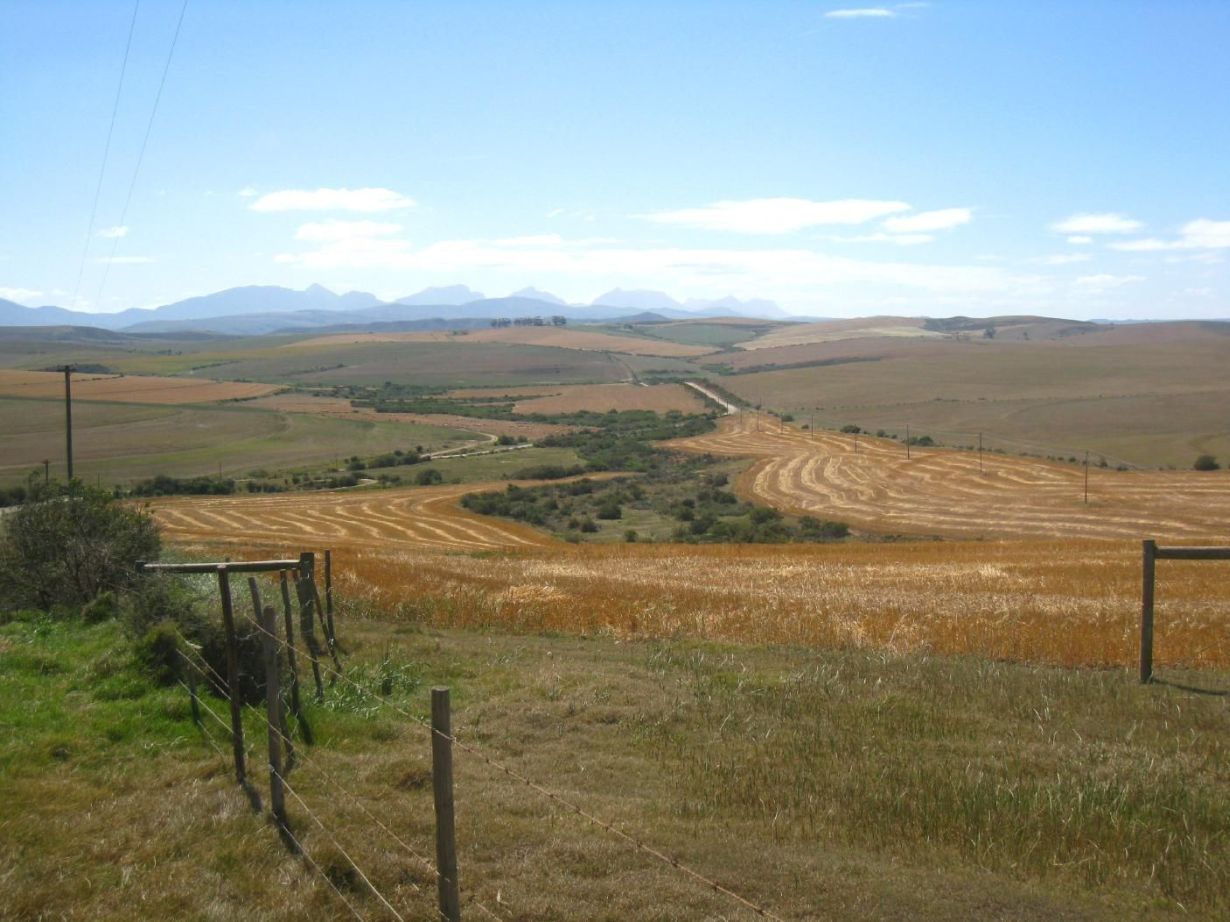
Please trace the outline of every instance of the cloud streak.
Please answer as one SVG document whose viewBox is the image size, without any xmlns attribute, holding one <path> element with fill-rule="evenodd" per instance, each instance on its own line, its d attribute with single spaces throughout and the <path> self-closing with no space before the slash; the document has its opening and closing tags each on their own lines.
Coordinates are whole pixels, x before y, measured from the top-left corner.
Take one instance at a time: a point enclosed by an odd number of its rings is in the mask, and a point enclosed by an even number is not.
<svg viewBox="0 0 1230 922">
<path fill-rule="evenodd" d="M 1129 233 L 1143 227 L 1142 222 L 1118 213 L 1079 213 L 1052 224 L 1049 229 L 1057 233 L 1075 235 L 1109 234 Z"/>
<path fill-rule="evenodd" d="M 414 207 L 417 203 L 411 198 L 386 188 L 369 187 L 356 189 L 340 188 L 320 188 L 313 190 L 299 190 L 291 189 L 272 192 L 256 198 L 249 207 L 252 211 L 263 212 L 314 211 L 344 211 L 366 213 L 384 212 Z"/>
<path fill-rule="evenodd" d="M 894 9 L 880 7 L 872 8 L 853 8 L 832 10 L 825 13 L 824 18 L 845 20 L 862 19 L 880 19 L 895 18 L 898 14 Z"/>
<path fill-rule="evenodd" d="M 638 217 L 657 223 L 709 230 L 731 231 L 752 234 L 785 234 L 817 226 L 858 224 L 911 209 L 907 202 L 855 199 L 823 201 L 786 197 L 776 197 L 734 201 L 728 200 L 718 201 L 702 207 L 644 214 Z"/>
<path fill-rule="evenodd" d="M 1147 238 L 1110 244 L 1110 248 L 1121 251 L 1132 252 L 1141 252 L 1188 249 L 1206 250 L 1225 249 L 1230 248 L 1230 221 L 1218 221 L 1201 218 L 1189 222 L 1180 229 L 1180 237 L 1172 240 L 1164 240 L 1156 238 Z"/>
<path fill-rule="evenodd" d="M 972 219 L 972 211 L 968 208 L 950 208 L 923 212 L 912 215 L 889 218 L 883 222 L 884 228 L 893 233 L 926 233 L 954 228 L 969 223 Z"/>
</svg>

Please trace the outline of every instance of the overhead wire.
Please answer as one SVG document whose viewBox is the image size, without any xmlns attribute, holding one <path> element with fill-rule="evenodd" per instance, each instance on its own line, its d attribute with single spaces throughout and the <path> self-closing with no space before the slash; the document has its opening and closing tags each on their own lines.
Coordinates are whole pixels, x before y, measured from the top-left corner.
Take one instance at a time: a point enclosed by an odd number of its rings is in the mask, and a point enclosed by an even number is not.
<svg viewBox="0 0 1230 922">
<path fill-rule="evenodd" d="M 91 239 L 93 235 L 97 213 L 119 107 L 140 4 L 140 0 L 135 0 L 122 61 L 119 79 L 113 104 L 91 210 L 72 298 L 69 304 L 70 308 L 75 308 L 82 282 Z"/>
<path fill-rule="evenodd" d="M 125 198 L 119 221 L 117 226 L 125 226 L 127 215 L 140 172 L 174 54 L 180 35 L 189 0 L 183 0 L 170 47 L 168 52 L 135 166 Z M 120 238 L 117 236 L 114 240 L 111 253 L 104 265 L 103 273 L 95 300 L 96 306 L 100 305 L 111 266 L 115 260 Z"/>
</svg>

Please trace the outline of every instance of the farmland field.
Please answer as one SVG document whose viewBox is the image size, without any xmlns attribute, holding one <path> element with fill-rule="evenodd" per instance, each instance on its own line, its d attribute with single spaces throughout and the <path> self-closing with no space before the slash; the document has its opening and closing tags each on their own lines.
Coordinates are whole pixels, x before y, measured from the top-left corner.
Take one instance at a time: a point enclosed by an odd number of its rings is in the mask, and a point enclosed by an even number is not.
<svg viewBox="0 0 1230 922">
<path fill-rule="evenodd" d="M 455 344 L 492 343 L 553 347 L 578 350 L 625 353 L 654 356 L 683 357 L 702 355 L 710 351 L 709 347 L 679 342 L 661 341 L 646 338 L 615 334 L 586 328 L 516 326 L 512 327 L 468 331 L 460 334 L 444 332 L 402 333 L 355 333 L 331 334 L 302 340 L 286 345 L 290 349 L 310 348 L 317 349 L 347 345 L 381 343 L 451 343 Z"/>
<path fill-rule="evenodd" d="M 1058 537 L 1230 541 L 1230 475 L 1219 472 L 1182 472 L 1094 470 L 1089 473 L 1089 500 L 1085 503 L 1083 467 L 990 453 L 945 449 L 914 447 L 907 459 L 905 445 L 885 439 L 784 427 L 775 419 L 750 413 L 725 418 L 720 432 L 672 443 L 683 450 L 760 458 L 740 479 L 740 491 L 789 513 L 842 519 L 859 528 L 882 534 L 931 535 L 962 538 Z"/>
<path fill-rule="evenodd" d="M 423 444 L 425 448 L 447 448 L 475 441 L 475 433 L 450 428 L 391 421 L 350 420 L 256 409 L 244 404 L 215 407 L 175 406 L 83 401 L 73 408 L 75 473 L 87 481 L 113 486 L 161 474 L 183 477 L 245 475 L 253 469 L 285 467 L 314 463 L 335 463 L 339 458 L 384 452 Z M 53 475 L 63 476 L 64 420 L 62 400 L 0 399 L 0 429 L 6 433 L 0 445 L 0 483 L 16 483 L 51 458 Z"/>
<path fill-rule="evenodd" d="M 714 357 L 738 373 L 721 377 L 724 386 L 747 401 L 791 413 L 805 421 L 814 413 L 818 424 L 834 428 L 848 423 L 903 434 L 908 422 L 916 433 L 930 430 L 944 444 L 970 444 L 980 431 L 999 448 L 1067 456 L 1087 449 L 1133 465 L 1190 467 L 1197 454 L 1208 453 L 1230 456 L 1230 429 L 1223 409 L 1230 397 L 1223 370 L 1230 364 L 1230 339 L 1218 325 L 1179 324 L 1160 329 L 1113 328 L 1045 341 L 962 341 L 881 337 L 721 354 Z M 775 363 L 810 367 L 765 368 Z"/>
<path fill-rule="evenodd" d="M 81 373 L 72 377 L 72 393 L 74 400 L 161 404 L 192 404 L 244 400 L 267 395 L 278 389 L 274 385 L 229 381 L 204 380 L 200 378 L 104 375 Z M 64 395 L 64 379 L 62 374 L 54 372 L 24 371 L 0 369 L 0 397 L 37 398 L 56 398 Z"/>
<path fill-rule="evenodd" d="M 658 412 L 704 413 L 707 409 L 705 403 L 690 389 L 680 384 L 660 384 L 645 386 L 626 384 L 608 384 L 604 385 L 571 385 L 510 388 L 461 389 L 450 392 L 450 396 L 474 398 L 516 397 L 513 411 L 519 414 L 565 414 L 586 411 L 596 412 L 642 410 Z"/>
</svg>

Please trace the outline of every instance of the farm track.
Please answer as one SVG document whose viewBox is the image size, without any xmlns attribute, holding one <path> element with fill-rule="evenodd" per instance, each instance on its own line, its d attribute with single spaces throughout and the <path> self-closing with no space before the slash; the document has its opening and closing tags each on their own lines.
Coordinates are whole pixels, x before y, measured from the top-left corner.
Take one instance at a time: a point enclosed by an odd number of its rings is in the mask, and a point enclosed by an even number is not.
<svg viewBox="0 0 1230 922">
<path fill-rule="evenodd" d="M 1121 538 L 1226 542 L 1230 539 L 1230 482 L 1225 475 L 1188 472 L 1123 472 L 1093 468 L 1089 474 L 1089 503 L 1083 502 L 1084 472 L 1080 467 L 985 452 L 981 472 L 976 452 L 915 447 L 907 460 L 904 445 L 890 440 L 781 427 L 777 419 L 761 417 L 745 414 L 725 419 L 717 433 L 667 443 L 674 448 L 726 456 L 760 458 L 739 480 L 739 492 L 789 513 L 842 520 L 867 532 L 969 538 Z"/>
<path fill-rule="evenodd" d="M 324 543 L 332 547 L 474 551 L 544 548 L 557 542 L 541 533 L 505 520 L 475 515 L 459 507 L 456 502 L 466 493 L 506 489 L 508 482 L 372 491 L 342 491 L 233 497 L 160 499 L 152 502 L 152 511 L 167 538 L 178 543 L 203 542 L 249 546 L 256 545 L 313 546 Z"/>
</svg>

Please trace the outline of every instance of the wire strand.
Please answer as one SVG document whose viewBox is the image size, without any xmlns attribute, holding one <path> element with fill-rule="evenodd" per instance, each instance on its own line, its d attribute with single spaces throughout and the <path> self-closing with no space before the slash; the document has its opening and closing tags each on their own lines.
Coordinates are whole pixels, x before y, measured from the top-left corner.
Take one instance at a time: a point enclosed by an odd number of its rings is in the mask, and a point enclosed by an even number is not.
<svg viewBox="0 0 1230 922">
<path fill-rule="evenodd" d="M 129 208 L 141 169 L 148 144 L 181 30 L 189 0 L 183 0 L 170 47 L 164 66 L 135 166 L 122 209 L 118 226 L 124 226 Z M 111 267 L 115 259 L 119 244 L 120 238 L 116 237 L 113 243 L 111 254 L 104 266 L 103 274 L 95 301 L 95 307 L 101 306 L 102 297 Z"/>
<path fill-rule="evenodd" d="M 78 274 L 69 307 L 75 309 L 82 282 L 91 239 L 93 234 L 105 174 L 121 97 L 140 4 L 140 0 L 135 0 L 114 101 L 91 210 L 80 261 Z"/>
<path fill-rule="evenodd" d="M 337 839 L 311 809 L 284 777 L 277 773 L 273 772 L 279 779 L 287 792 L 291 794 L 300 806 L 325 834 L 367 886 L 377 898 L 399 922 L 405 922 L 404 918 L 392 905 L 366 875 Z"/>
<path fill-rule="evenodd" d="M 441 732 L 424 719 L 391 703 L 322 663 L 321 667 L 337 676 L 337 678 L 376 700 L 382 706 L 387 707 L 428 729 L 432 733 L 449 741 L 465 752 L 491 767 L 518 781 L 544 797 L 569 809 L 581 817 L 624 841 L 635 849 L 649 855 L 713 890 L 733 900 L 761 917 L 784 922 L 779 916 L 693 869 L 678 859 L 644 842 L 535 782 L 526 776 L 452 735 Z M 268 631 L 249 615 L 242 614 L 262 632 L 285 647 L 285 641 Z"/>
</svg>

